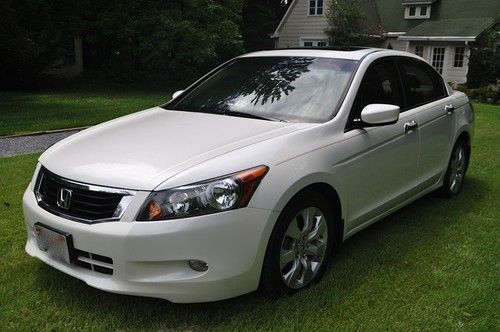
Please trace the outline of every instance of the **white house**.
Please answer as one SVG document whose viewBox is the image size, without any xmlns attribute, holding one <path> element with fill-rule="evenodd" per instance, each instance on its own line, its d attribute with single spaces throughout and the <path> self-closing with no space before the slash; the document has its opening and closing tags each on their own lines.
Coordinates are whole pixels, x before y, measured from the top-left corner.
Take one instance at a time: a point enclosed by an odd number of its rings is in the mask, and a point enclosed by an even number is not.
<svg viewBox="0 0 500 332">
<path fill-rule="evenodd" d="M 465 83 L 467 75 L 470 49 L 481 35 L 488 29 L 496 27 L 500 16 L 500 0 L 361 0 L 369 26 L 373 33 L 381 38 L 380 47 L 397 49 L 412 52 L 422 57 L 434 66 L 448 82 L 457 83 Z M 329 46 L 326 32 L 328 25 L 326 14 L 331 0 L 293 0 L 287 11 L 273 35 L 277 48 L 309 47 L 322 47 Z"/>
</svg>

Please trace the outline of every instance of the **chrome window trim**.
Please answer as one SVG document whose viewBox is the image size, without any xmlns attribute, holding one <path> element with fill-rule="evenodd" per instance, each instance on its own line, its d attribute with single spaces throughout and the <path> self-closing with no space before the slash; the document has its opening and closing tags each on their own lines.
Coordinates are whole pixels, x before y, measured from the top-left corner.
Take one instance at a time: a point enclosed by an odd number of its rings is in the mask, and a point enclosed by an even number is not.
<svg viewBox="0 0 500 332">
<path fill-rule="evenodd" d="M 41 166 L 37 178 L 34 189 L 34 193 L 38 206 L 49 212 L 62 218 L 82 223 L 90 224 L 94 224 L 108 222 L 115 222 L 120 220 L 123 216 L 127 208 L 134 198 L 137 192 L 132 190 L 122 189 L 95 185 L 83 183 L 64 178 L 53 173 L 46 169 L 45 167 Z M 64 184 L 69 184 L 71 187 L 79 189 L 105 193 L 119 194 L 123 195 L 114 212 L 113 216 L 110 218 L 92 220 L 75 217 L 64 213 L 55 209 L 43 201 L 40 192 L 40 186 L 44 177 L 46 176 L 46 172 L 47 172 L 54 176 L 57 181 Z"/>
</svg>

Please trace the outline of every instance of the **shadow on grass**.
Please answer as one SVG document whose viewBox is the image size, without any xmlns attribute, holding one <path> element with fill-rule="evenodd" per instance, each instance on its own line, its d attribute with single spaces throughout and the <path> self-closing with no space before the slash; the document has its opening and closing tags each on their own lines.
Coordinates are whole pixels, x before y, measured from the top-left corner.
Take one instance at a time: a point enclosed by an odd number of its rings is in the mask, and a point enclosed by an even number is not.
<svg viewBox="0 0 500 332">
<path fill-rule="evenodd" d="M 276 300 L 270 300 L 256 292 L 233 299 L 213 303 L 180 305 L 157 299 L 144 298 L 111 294 L 91 288 L 81 282 L 44 265 L 37 274 L 37 282 L 51 302 L 59 302 L 58 306 L 82 315 L 87 319 L 105 319 L 113 322 L 115 328 L 137 329 L 156 329 L 168 327 L 179 329 L 186 328 L 202 329 L 217 326 L 224 326 L 229 322 L 242 321 L 253 325 L 258 319 L 261 328 L 273 322 L 273 314 L 277 319 L 284 307 L 289 320 L 296 320 L 309 315 L 313 317 L 320 311 L 329 310 L 333 314 L 342 310 L 342 306 L 352 292 L 369 280 L 372 275 L 383 273 L 392 268 L 403 271 L 408 264 L 412 264 L 412 257 L 419 249 L 439 243 L 446 230 L 454 226 L 457 220 L 465 214 L 474 212 L 475 200 L 486 199 L 491 190 L 486 183 L 476 178 L 467 177 L 462 194 L 452 199 L 443 199 L 430 194 L 403 208 L 347 240 L 342 249 L 334 258 L 325 276 L 321 282 L 295 295 Z"/>
</svg>

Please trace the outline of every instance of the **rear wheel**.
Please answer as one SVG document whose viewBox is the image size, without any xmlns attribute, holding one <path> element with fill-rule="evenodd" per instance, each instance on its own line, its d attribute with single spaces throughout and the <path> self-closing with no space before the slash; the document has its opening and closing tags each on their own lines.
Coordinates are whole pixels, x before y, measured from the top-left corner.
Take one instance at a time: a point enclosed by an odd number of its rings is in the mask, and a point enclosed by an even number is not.
<svg viewBox="0 0 500 332">
<path fill-rule="evenodd" d="M 468 168 L 469 161 L 470 155 L 470 150 L 466 141 L 462 139 L 455 144 L 444 180 L 443 185 L 440 190 L 441 194 L 447 197 L 451 197 L 459 193 L 462 189 L 465 177 L 466 172 Z"/>
<path fill-rule="evenodd" d="M 302 289 L 319 280 L 324 272 L 331 254 L 334 238 L 333 230 L 334 220 L 334 215 L 329 203 L 323 196 L 311 191 L 306 191 L 296 196 L 286 207 L 279 218 L 269 242 L 262 272 L 261 285 L 264 291 L 271 297 L 276 297 Z"/>
</svg>

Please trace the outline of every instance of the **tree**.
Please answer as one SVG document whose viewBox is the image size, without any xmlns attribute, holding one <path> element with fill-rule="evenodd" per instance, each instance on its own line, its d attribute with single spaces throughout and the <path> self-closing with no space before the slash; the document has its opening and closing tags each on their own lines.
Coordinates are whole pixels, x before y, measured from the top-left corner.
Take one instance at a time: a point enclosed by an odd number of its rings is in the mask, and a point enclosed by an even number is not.
<svg viewBox="0 0 500 332">
<path fill-rule="evenodd" d="M 210 68 L 244 51 L 241 29 L 241 20 L 243 0 L 113 0 L 106 1 L 92 0 L 67 1 L 60 0 L 0 0 L 0 14 L 4 19 L 0 33 L 0 80 L 10 85 L 15 78 L 26 82 L 41 74 L 63 57 L 65 49 L 63 45 L 68 36 L 79 35 L 83 38 L 84 60 L 84 70 L 96 73 L 105 73 L 107 77 L 122 79 L 150 78 L 175 80 L 182 77 L 189 80 Z"/>
<path fill-rule="evenodd" d="M 274 43 L 270 36 L 276 28 L 291 2 L 292 1 L 280 0 L 245 0 L 243 7 L 243 22 L 242 29 L 244 41 L 244 44 L 246 51 L 252 51 L 274 48 Z"/>
<path fill-rule="evenodd" d="M 497 34 L 496 29 L 492 28 L 483 33 L 478 39 L 476 43 L 472 45 L 469 60 L 469 66 L 467 76 L 467 88 L 476 88 L 490 84 L 494 84 L 499 77 L 500 79 L 500 54 L 493 52 Z"/>
<path fill-rule="evenodd" d="M 360 39 L 361 35 L 367 32 L 366 16 L 363 8 L 359 0 L 331 0 L 327 14 L 328 24 L 329 26 L 326 32 L 329 37 L 330 44 L 336 46 L 340 46 L 356 44 Z"/>
<path fill-rule="evenodd" d="M 75 7 L 69 10 L 68 6 L 72 6 L 70 2 L 51 0 L 0 0 L 0 17 L 2 17 L 2 27 L 0 31 L 0 85 L 5 87 L 29 84 L 45 70 L 55 64 L 58 59 L 64 57 L 64 50 L 61 46 L 64 42 L 64 31 L 74 31 L 77 27 L 77 21 L 69 13 L 79 12 Z"/>
<path fill-rule="evenodd" d="M 194 76 L 227 59 L 243 52 L 243 44 L 240 26 L 241 22 L 242 0 L 175 0 L 171 1 L 157 0 L 111 0 L 103 5 L 98 12 L 84 41 L 92 51 L 87 57 L 95 69 L 106 68 L 122 78 L 135 78 L 135 75 L 152 75 L 160 79 L 176 79 L 180 77 Z"/>
</svg>

